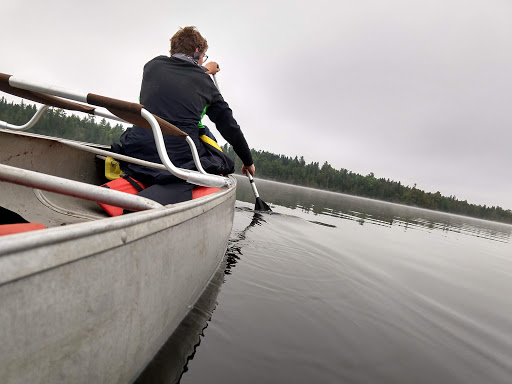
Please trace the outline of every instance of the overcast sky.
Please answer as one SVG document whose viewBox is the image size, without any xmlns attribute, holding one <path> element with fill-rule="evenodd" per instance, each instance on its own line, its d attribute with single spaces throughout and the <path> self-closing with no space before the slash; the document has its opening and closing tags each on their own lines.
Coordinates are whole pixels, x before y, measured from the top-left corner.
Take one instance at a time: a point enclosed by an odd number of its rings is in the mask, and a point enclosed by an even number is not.
<svg viewBox="0 0 512 384">
<path fill-rule="evenodd" d="M 344 168 L 364 175 L 371 173 L 429 191 L 455 196 L 470 203 L 496 205 L 512 210 L 512 0 L 280 0 L 155 1 L 139 2 L 115 1 L 3 0 L 0 42 L 0 71 L 80 91 L 90 92 L 137 102 L 143 65 L 157 55 L 168 54 L 170 37 L 182 26 L 195 25 L 209 42 L 208 56 L 220 64 L 221 70 L 217 77 L 222 92 L 244 132 L 250 147 L 288 156 L 303 155 L 306 161 L 329 162 L 335 169 Z"/>
</svg>

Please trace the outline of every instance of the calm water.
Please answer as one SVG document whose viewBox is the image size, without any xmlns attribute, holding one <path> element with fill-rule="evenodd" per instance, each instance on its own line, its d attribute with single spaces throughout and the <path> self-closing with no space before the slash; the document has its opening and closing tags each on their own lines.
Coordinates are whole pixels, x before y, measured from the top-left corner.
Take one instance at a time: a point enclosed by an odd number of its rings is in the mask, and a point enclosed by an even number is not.
<svg viewBox="0 0 512 384">
<path fill-rule="evenodd" d="M 284 383 L 512 383 L 512 226 L 427 211 L 260 180 L 257 184 L 261 197 L 273 207 L 274 214 L 253 212 L 254 198 L 246 180 L 240 178 L 234 226 L 225 261 L 198 305 L 139 379 L 138 383 Z"/>
</svg>

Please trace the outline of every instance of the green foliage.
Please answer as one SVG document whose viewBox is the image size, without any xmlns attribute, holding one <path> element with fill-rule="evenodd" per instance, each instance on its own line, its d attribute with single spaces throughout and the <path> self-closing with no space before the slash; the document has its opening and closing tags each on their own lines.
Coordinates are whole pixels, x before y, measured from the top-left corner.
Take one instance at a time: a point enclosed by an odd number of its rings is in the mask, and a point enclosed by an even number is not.
<svg viewBox="0 0 512 384">
<path fill-rule="evenodd" d="M 31 128 L 28 132 L 86 142 L 107 145 L 118 142 L 121 135 L 124 131 L 124 127 L 120 123 L 112 126 L 103 118 L 98 124 L 93 117 L 88 115 L 82 118 L 75 115 L 67 115 L 63 109 L 52 108 L 47 111 L 35 126 Z M 19 104 L 9 103 L 3 96 L 0 100 L 0 119 L 9 123 L 17 125 L 21 125 L 27 123 L 36 112 L 36 106 L 23 103 Z"/>
<path fill-rule="evenodd" d="M 383 178 L 376 178 L 373 173 L 363 176 L 344 169 L 335 169 L 326 161 L 321 167 L 317 161 L 306 165 L 303 156 L 299 159 L 278 155 L 264 151 L 251 150 L 254 162 L 259 176 L 263 178 L 298 185 L 354 195 L 391 202 L 407 205 L 501 222 L 512 223 L 512 211 L 496 206 L 490 207 L 470 204 L 466 201 L 458 201 L 455 196 L 445 197 L 439 192 L 433 193 L 420 190 L 414 187 L 405 186 L 400 183 Z M 242 163 L 235 153 L 232 147 L 226 144 L 222 150 L 235 161 L 237 172 L 241 169 Z"/>
</svg>

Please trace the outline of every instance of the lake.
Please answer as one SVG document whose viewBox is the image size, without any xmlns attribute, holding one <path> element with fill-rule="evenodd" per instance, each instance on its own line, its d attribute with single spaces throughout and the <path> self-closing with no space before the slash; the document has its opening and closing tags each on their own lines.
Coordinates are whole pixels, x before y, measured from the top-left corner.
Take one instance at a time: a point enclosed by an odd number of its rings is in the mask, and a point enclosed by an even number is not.
<svg viewBox="0 0 512 384">
<path fill-rule="evenodd" d="M 512 226 L 256 179 L 261 198 L 272 206 L 273 213 L 258 213 L 253 210 L 255 200 L 246 178 L 239 178 L 234 226 L 224 262 L 198 303 L 139 379 L 138 383 L 443 383 L 512 383 Z"/>
</svg>

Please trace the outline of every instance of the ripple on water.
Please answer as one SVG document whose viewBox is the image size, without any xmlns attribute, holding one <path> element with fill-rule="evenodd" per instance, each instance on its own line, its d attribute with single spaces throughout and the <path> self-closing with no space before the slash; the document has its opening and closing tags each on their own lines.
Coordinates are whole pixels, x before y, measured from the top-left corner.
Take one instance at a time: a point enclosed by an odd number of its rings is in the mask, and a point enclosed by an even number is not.
<svg viewBox="0 0 512 384">
<path fill-rule="evenodd" d="M 224 281 L 217 299 L 218 304 L 181 382 L 310 383 L 509 383 L 512 376 L 511 356 L 512 302 L 512 250 L 510 242 L 511 226 L 377 202 L 308 190 L 304 195 L 279 188 L 280 205 L 271 200 L 274 213 L 257 213 L 252 210 L 254 196 L 247 204 L 237 201 L 234 226 L 227 253 Z M 269 196 L 266 183 L 257 181 L 261 196 Z M 292 195 L 290 206 L 284 200 L 287 194 Z"/>
</svg>

